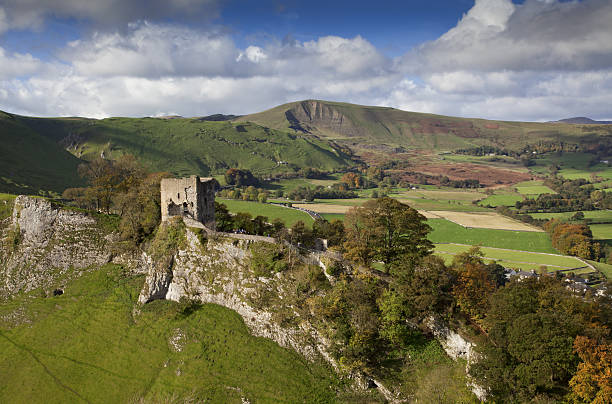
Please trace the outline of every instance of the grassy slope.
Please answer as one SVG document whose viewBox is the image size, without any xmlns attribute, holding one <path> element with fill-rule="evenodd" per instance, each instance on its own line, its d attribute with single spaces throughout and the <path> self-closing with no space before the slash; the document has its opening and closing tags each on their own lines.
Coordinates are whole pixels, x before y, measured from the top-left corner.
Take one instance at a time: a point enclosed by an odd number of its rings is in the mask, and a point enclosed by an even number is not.
<svg viewBox="0 0 612 404">
<path fill-rule="evenodd" d="M 198 174 L 205 175 L 220 173 L 231 167 L 250 169 L 258 173 L 288 170 L 287 165 L 277 165 L 278 160 L 300 167 L 313 167 L 327 170 L 342 167 L 350 163 L 349 159 L 326 142 L 268 129 L 254 124 L 240 124 L 228 122 L 211 122 L 192 119 L 118 118 L 98 120 L 72 119 L 73 120 L 23 118 L 24 122 L 46 136 L 58 140 L 60 131 L 64 137 L 71 133 L 70 141 L 66 145 L 72 153 L 86 159 L 98 156 L 103 152 L 107 158 L 126 153 L 133 154 L 153 170 L 171 172 L 178 175 Z"/>
<path fill-rule="evenodd" d="M 66 151 L 51 137 L 46 136 L 31 128 L 19 117 L 0 112 L 0 161 L 0 192 L 6 192 L 28 194 L 36 194 L 39 190 L 61 192 L 67 187 L 81 184 L 82 180 L 77 176 L 77 166 L 82 162 Z"/>
<path fill-rule="evenodd" d="M 288 129 L 291 125 L 286 116 L 287 111 L 302 119 L 302 126 L 309 128 L 313 133 L 338 140 L 348 140 L 374 144 L 397 145 L 437 151 L 451 150 L 474 145 L 495 145 L 517 150 L 526 144 L 544 140 L 575 142 L 580 138 L 612 133 L 612 127 L 605 126 L 496 121 L 468 118 L 459 118 L 403 111 L 385 107 L 374 107 L 324 101 L 308 100 L 286 104 L 258 113 L 240 117 L 237 121 L 252 121 L 262 125 L 280 129 Z M 338 116 L 342 116 L 345 131 L 336 126 L 325 125 Z M 304 119 L 304 115 L 314 119 Z M 359 129 L 351 131 L 351 127 Z"/>
<path fill-rule="evenodd" d="M 297 396 L 305 402 L 334 402 L 334 396 L 330 387 L 338 381 L 326 367 L 308 362 L 292 351 L 282 348 L 270 340 L 251 336 L 238 314 L 216 305 L 204 305 L 192 311 L 170 301 L 156 301 L 145 306 L 137 316 L 132 312 L 143 278 L 124 275 L 119 267 L 109 266 L 88 274 L 68 285 L 63 296 L 43 298 L 38 292 L 0 304 L 0 347 L 3 359 L 0 363 L 0 402 L 20 403 L 44 402 L 135 402 L 141 399 L 163 401 L 185 397 L 195 401 L 240 403 L 241 397 L 264 403 L 294 402 Z M 170 338 L 180 334 L 185 336 L 178 339 L 183 349 L 179 352 L 170 345 Z"/>
</svg>

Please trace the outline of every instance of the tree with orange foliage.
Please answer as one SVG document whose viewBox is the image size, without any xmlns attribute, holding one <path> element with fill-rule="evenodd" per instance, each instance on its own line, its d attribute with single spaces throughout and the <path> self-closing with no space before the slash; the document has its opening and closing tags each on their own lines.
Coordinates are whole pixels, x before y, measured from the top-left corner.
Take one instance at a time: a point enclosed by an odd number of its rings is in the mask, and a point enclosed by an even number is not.
<svg viewBox="0 0 612 404">
<path fill-rule="evenodd" d="M 612 403 L 612 345 L 607 343 L 597 344 L 596 340 L 583 336 L 577 336 L 574 341 L 574 352 L 579 356 L 582 361 L 578 366 L 577 372 L 570 381 L 569 384 L 572 390 L 571 397 L 574 402 L 579 403 L 587 402 L 597 404 Z"/>
<path fill-rule="evenodd" d="M 346 184 L 347 184 L 350 189 L 361 188 L 364 184 L 363 179 L 361 175 L 353 172 L 347 172 L 342 176 L 341 181 L 342 182 Z"/>
<path fill-rule="evenodd" d="M 480 262 L 468 262 L 458 270 L 458 275 L 456 283 L 453 289 L 453 294 L 459 306 L 462 310 L 476 321 L 480 322 L 484 318 L 488 308 L 490 296 L 495 292 L 495 282 L 491 278 L 490 274 L 485 265 Z"/>
</svg>

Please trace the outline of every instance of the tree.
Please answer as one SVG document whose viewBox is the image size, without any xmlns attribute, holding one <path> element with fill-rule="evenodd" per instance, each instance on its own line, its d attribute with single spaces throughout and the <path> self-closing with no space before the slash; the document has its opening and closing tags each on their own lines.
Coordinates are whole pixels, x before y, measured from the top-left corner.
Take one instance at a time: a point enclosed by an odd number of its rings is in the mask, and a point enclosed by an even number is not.
<svg viewBox="0 0 612 404">
<path fill-rule="evenodd" d="M 340 245 L 343 241 L 345 232 L 344 225 L 342 221 L 336 219 L 330 222 L 324 219 L 317 219 L 313 224 L 313 231 L 314 237 L 326 239 L 328 247 Z"/>
<path fill-rule="evenodd" d="M 579 365 L 576 373 L 569 383 L 572 390 L 571 397 L 574 402 L 583 402 L 599 404 L 612 403 L 612 344 L 603 342 L 599 344 L 595 339 L 578 335 L 574 341 L 574 352 L 578 354 L 582 362 Z"/>
<path fill-rule="evenodd" d="M 233 219 L 231 215 L 228 210 L 226 205 L 215 201 L 214 206 L 215 204 L 215 223 L 217 231 L 227 232 L 232 230 L 233 226 Z"/>
<path fill-rule="evenodd" d="M 470 373 L 477 378 L 479 384 L 488 389 L 495 402 L 530 402 L 536 395 L 557 399 L 562 398 L 568 391 L 568 383 L 576 371 L 578 359 L 574 352 L 574 341 L 577 335 L 595 336 L 605 334 L 606 329 L 600 325 L 605 310 L 601 309 L 597 301 L 583 299 L 575 295 L 564 286 L 562 282 L 550 277 L 541 277 L 512 281 L 495 292 L 490 299 L 490 304 L 483 322 L 489 336 L 477 346 L 481 359 L 470 367 Z"/>
<path fill-rule="evenodd" d="M 449 309 L 453 301 L 452 290 L 455 276 L 445 265 L 443 260 L 439 257 L 431 255 L 426 257 L 416 265 L 407 262 L 401 272 L 396 270 L 396 275 L 392 278 L 390 288 L 385 291 L 378 302 L 381 315 L 381 334 L 391 343 L 396 346 L 404 346 L 409 336 L 414 333 L 408 324 L 420 321 L 432 314 L 440 315 Z"/>
<path fill-rule="evenodd" d="M 394 263 L 407 260 L 416 260 L 429 254 L 434 245 L 427 239 L 427 235 L 431 228 L 426 223 L 426 218 L 411 207 L 389 197 L 382 197 L 365 203 L 360 207 L 354 207 L 347 214 L 345 220 L 347 241 L 345 243 L 348 258 L 360 264 L 369 265 L 372 260 L 382 261 L 389 270 Z"/>
<path fill-rule="evenodd" d="M 231 168 L 226 171 L 225 176 L 225 180 L 228 185 L 245 186 L 254 186 L 258 185 L 258 181 L 249 170 L 243 170 L 235 168 Z"/>
<path fill-rule="evenodd" d="M 484 318 L 488 305 L 489 298 L 495 290 L 495 284 L 483 263 L 473 263 L 469 262 L 462 267 L 458 272 L 457 280 L 453 290 L 453 294 L 460 308 L 467 314 L 475 320 L 480 322 Z"/>
</svg>

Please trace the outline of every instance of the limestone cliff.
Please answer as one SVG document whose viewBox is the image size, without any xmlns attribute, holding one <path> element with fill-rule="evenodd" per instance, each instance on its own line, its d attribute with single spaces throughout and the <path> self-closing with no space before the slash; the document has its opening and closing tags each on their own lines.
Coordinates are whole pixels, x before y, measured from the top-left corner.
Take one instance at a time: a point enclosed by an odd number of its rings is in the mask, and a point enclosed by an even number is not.
<svg viewBox="0 0 612 404">
<path fill-rule="evenodd" d="M 26 292 L 43 286 L 49 287 L 64 278 L 72 269 L 83 270 L 89 267 L 98 266 L 109 262 L 111 255 L 108 249 L 109 239 L 109 232 L 105 232 L 93 216 L 79 212 L 63 209 L 45 199 L 26 196 L 18 196 L 15 201 L 12 217 L 1 235 L 4 248 L 0 248 L 0 270 L 2 277 L 0 284 L 0 298 L 5 298 L 19 292 Z"/>
</svg>

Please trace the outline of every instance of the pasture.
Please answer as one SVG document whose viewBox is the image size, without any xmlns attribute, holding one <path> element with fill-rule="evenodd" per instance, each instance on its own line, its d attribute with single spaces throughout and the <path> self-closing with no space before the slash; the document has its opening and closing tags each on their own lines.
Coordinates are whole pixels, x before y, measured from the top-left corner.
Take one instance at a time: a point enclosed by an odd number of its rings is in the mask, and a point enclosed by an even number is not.
<svg viewBox="0 0 612 404">
<path fill-rule="evenodd" d="M 589 219 L 594 222 L 612 222 L 612 210 L 599 210 L 597 211 L 582 211 L 585 219 Z M 533 217 L 539 219 L 557 219 L 568 220 L 578 212 L 559 212 L 557 213 L 533 213 L 529 215 Z"/>
<path fill-rule="evenodd" d="M 611 240 L 612 238 L 612 224 L 595 224 L 589 226 L 593 234 L 593 238 L 596 240 Z"/>
<path fill-rule="evenodd" d="M 515 185 L 517 192 L 523 195 L 532 197 L 536 197 L 541 194 L 556 194 L 556 192 L 543 184 L 543 181 L 525 181 Z"/>
<path fill-rule="evenodd" d="M 466 228 L 445 219 L 430 219 L 426 222 L 433 228 L 428 237 L 434 243 L 454 243 L 472 245 L 479 245 L 487 247 L 505 248 L 509 249 L 525 251 L 558 254 L 558 252 L 553 248 L 549 237 L 547 233 L 539 232 L 527 232 L 474 228 Z"/>
<path fill-rule="evenodd" d="M 514 206 L 517 201 L 521 201 L 525 198 L 521 195 L 516 193 L 507 193 L 497 193 L 489 196 L 483 200 L 482 199 L 479 203 L 480 206 L 489 206 L 493 207 L 504 206 Z"/>
<path fill-rule="evenodd" d="M 265 216 L 271 221 L 277 218 L 283 220 L 288 228 L 300 220 L 307 224 L 311 224 L 315 221 L 306 213 L 298 210 L 272 204 L 255 202 L 217 198 L 217 201 L 227 206 L 228 210 L 232 213 L 244 212 L 249 213 L 254 217 L 259 216 Z"/>
<path fill-rule="evenodd" d="M 566 270 L 573 269 L 574 271 L 591 272 L 594 270 L 588 267 L 584 262 L 574 257 L 552 254 L 530 252 L 486 247 L 481 247 L 481 250 L 486 260 L 493 260 L 508 268 L 519 268 L 525 270 L 539 270 L 541 266 L 546 266 L 548 270 Z M 472 246 L 461 244 L 436 244 L 435 249 L 435 254 L 443 254 L 449 256 L 453 256 L 467 251 Z"/>
</svg>

